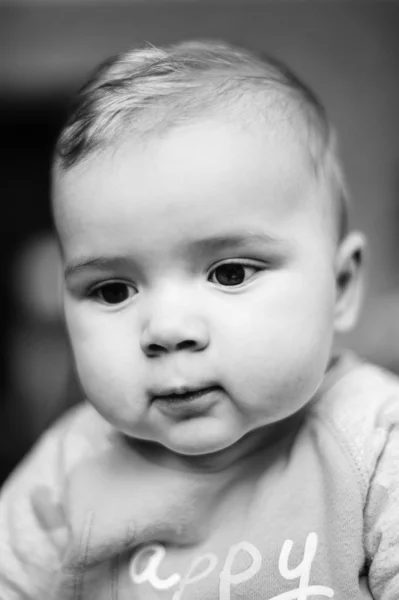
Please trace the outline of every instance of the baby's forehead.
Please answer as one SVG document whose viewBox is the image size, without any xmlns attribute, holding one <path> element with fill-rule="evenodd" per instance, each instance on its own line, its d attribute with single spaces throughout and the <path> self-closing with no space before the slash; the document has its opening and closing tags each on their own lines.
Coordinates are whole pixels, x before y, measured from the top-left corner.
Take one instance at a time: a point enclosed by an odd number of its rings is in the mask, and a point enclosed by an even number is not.
<svg viewBox="0 0 399 600">
<path fill-rule="evenodd" d="M 265 175 L 284 174 L 285 181 L 301 178 L 313 178 L 314 172 L 313 165 L 301 132 L 292 123 L 290 119 L 283 118 L 279 115 L 269 118 L 267 125 L 245 115 L 209 113 L 183 123 L 175 123 L 158 131 L 139 136 L 134 127 L 128 128 L 114 139 L 94 150 L 71 168 L 64 169 L 58 160 L 54 164 L 53 181 L 57 184 L 66 182 L 73 187 L 87 172 L 112 177 L 125 165 L 132 169 L 139 168 L 144 164 L 155 172 L 172 175 L 179 181 L 184 170 L 194 180 L 196 174 L 218 178 L 221 184 L 228 183 L 231 178 L 236 179 L 244 178 L 246 182 L 258 178 L 260 171 Z"/>
<path fill-rule="evenodd" d="M 215 208 L 222 201 L 226 206 L 226 219 L 235 207 L 226 205 L 226 197 L 239 195 L 241 199 L 240 211 L 245 214 L 245 198 L 258 197 L 260 202 L 270 204 L 270 214 L 279 213 L 283 219 L 285 210 L 306 211 L 326 210 L 320 193 L 317 202 L 319 206 L 314 205 L 315 194 L 306 191 L 317 184 L 315 174 L 305 148 L 291 124 L 281 120 L 262 128 L 256 128 L 253 123 L 238 121 L 230 117 L 222 119 L 208 116 L 164 131 L 161 135 L 153 135 L 137 141 L 133 133 L 125 135 L 116 145 L 91 155 L 70 169 L 64 170 L 58 165 L 54 170 L 54 196 L 56 220 L 59 227 L 65 219 L 73 220 L 73 204 L 78 211 L 83 199 L 82 194 L 98 193 L 96 186 L 100 185 L 100 192 L 106 198 L 108 193 L 108 210 L 110 215 L 122 207 L 113 200 L 115 184 L 124 191 L 121 202 L 130 203 L 139 193 L 147 198 L 148 209 L 153 204 L 158 209 L 165 195 L 165 205 L 171 202 L 170 195 L 183 196 L 188 204 L 190 199 L 202 195 L 211 197 Z M 274 197 L 280 199 L 273 204 Z M 195 210 L 200 210 L 197 202 Z"/>
</svg>

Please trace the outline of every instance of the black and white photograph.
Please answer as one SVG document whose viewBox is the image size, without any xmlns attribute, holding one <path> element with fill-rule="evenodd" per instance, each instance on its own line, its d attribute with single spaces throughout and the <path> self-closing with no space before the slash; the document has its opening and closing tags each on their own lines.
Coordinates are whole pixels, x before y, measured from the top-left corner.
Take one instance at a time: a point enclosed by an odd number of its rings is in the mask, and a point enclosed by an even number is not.
<svg viewBox="0 0 399 600">
<path fill-rule="evenodd" d="M 2 292 L 0 411 L 0 600 L 399 600 L 399 2 L 392 0 L 0 0 L 0 122 L 2 137 Z"/>
</svg>

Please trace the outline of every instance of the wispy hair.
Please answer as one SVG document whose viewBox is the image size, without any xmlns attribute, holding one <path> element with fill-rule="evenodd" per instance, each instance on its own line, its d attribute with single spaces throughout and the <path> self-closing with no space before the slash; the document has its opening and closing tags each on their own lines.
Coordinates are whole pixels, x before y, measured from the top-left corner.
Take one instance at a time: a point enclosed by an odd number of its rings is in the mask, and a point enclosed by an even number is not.
<svg viewBox="0 0 399 600">
<path fill-rule="evenodd" d="M 347 206 L 348 194 L 338 152 L 336 135 L 322 103 L 313 90 L 283 63 L 269 56 L 224 42 L 207 40 L 181 42 L 177 44 L 159 48 L 149 45 L 114 56 L 100 65 L 77 94 L 68 119 L 57 140 L 54 159 L 61 169 L 67 170 L 94 153 L 115 145 L 126 135 L 136 135 L 138 139 L 150 135 L 160 135 L 171 127 L 210 115 L 217 114 L 254 125 L 259 129 L 277 117 L 296 128 L 301 135 L 316 176 L 324 177 L 331 190 L 338 216 L 338 235 L 343 238 L 348 228 Z"/>
</svg>

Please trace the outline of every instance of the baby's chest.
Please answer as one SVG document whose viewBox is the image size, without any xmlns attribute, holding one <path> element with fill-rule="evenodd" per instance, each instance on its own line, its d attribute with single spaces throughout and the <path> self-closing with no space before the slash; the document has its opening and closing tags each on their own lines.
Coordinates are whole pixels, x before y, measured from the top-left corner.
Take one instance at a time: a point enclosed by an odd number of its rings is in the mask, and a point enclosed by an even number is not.
<svg viewBox="0 0 399 600">
<path fill-rule="evenodd" d="M 317 468 L 306 455 L 299 466 L 286 467 L 265 473 L 261 478 L 242 478 L 237 485 L 211 493 L 213 488 L 185 486 L 184 480 L 157 482 L 158 491 L 143 479 L 139 494 L 133 488 L 129 494 L 115 485 L 108 487 L 100 502 L 95 503 L 97 496 L 90 490 L 90 505 L 96 507 L 90 541 L 94 552 L 83 552 L 82 556 L 91 555 L 91 563 L 69 578 L 68 587 L 76 595 L 58 594 L 57 600 L 212 600 L 260 599 L 265 600 L 299 600 L 329 598 L 336 600 L 357 600 L 365 597 L 359 593 L 359 573 L 364 563 L 360 506 L 347 500 L 352 496 L 351 479 L 328 477 L 328 492 L 335 502 L 326 502 L 325 468 L 315 475 Z M 104 556 L 108 546 L 113 548 Z"/>
<path fill-rule="evenodd" d="M 126 589 L 125 599 L 129 598 L 187 600 L 207 599 L 212 600 L 229 600 L 235 598 L 274 598 L 283 591 L 292 593 L 309 590 L 311 559 L 315 538 L 310 535 L 301 562 L 289 566 L 289 548 L 288 544 L 281 548 L 280 555 L 273 562 L 271 555 L 255 540 L 242 539 L 232 543 L 207 544 L 201 548 L 192 549 L 172 548 L 157 544 L 139 550 L 127 562 L 121 572 L 122 579 L 120 589 Z M 320 594 L 332 598 L 332 589 L 320 586 Z"/>
<path fill-rule="evenodd" d="M 313 597 L 320 598 L 335 598 L 332 577 L 325 551 L 316 532 L 294 535 L 295 541 L 275 535 L 269 537 L 260 524 L 257 531 L 254 527 L 227 527 L 224 523 L 221 528 L 214 531 L 205 542 L 191 546 L 181 546 L 157 540 L 153 541 L 112 559 L 107 565 L 101 565 L 85 573 L 82 582 L 81 597 L 87 600 L 229 600 L 241 598 L 261 598 L 265 600 L 289 599 Z"/>
</svg>

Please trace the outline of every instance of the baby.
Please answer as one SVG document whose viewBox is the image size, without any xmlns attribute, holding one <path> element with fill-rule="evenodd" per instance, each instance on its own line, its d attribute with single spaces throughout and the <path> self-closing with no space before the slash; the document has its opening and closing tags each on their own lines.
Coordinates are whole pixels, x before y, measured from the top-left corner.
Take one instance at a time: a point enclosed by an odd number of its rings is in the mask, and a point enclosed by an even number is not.
<svg viewBox="0 0 399 600">
<path fill-rule="evenodd" d="M 53 162 L 53 211 L 65 270 L 64 301 L 66 321 L 78 374 L 87 402 L 67 414 L 48 431 L 2 489 L 0 520 L 0 597 L 4 600 L 214 600 L 399 599 L 399 382 L 392 375 L 335 349 L 334 336 L 354 326 L 361 302 L 363 235 L 348 228 L 347 197 L 333 130 L 317 97 L 283 64 L 225 43 L 186 42 L 162 49 L 151 47 L 122 54 L 103 65 L 81 91 L 77 104 L 58 141 Z"/>
</svg>

